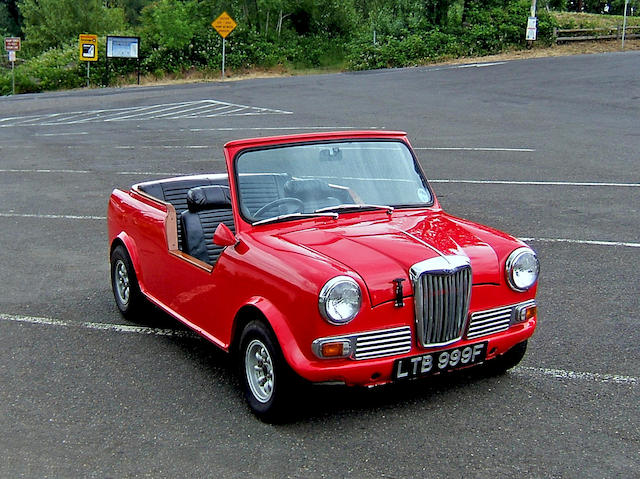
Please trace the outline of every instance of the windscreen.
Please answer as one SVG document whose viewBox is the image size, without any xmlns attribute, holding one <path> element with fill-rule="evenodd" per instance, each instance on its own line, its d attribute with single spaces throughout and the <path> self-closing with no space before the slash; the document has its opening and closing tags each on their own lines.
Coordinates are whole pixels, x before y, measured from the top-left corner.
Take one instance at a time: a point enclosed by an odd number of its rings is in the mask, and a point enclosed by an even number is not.
<svg viewBox="0 0 640 479">
<path fill-rule="evenodd" d="M 414 159 L 405 143 L 398 141 L 351 141 L 294 145 L 258 150 L 251 150 L 240 154 L 235 162 L 241 211 L 248 220 L 257 221 L 276 216 L 297 213 L 307 214 L 348 205 L 375 205 L 397 207 L 420 207 L 432 204 L 432 197 L 426 182 L 418 169 Z"/>
</svg>

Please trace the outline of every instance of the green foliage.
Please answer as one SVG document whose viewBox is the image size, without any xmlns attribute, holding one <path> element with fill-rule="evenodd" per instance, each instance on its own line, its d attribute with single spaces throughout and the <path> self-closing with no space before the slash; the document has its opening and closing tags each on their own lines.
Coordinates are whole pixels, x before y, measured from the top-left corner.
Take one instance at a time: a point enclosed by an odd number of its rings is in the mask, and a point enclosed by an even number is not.
<svg viewBox="0 0 640 479">
<path fill-rule="evenodd" d="M 77 39 L 79 34 L 83 33 L 92 34 L 102 34 L 122 30 L 126 27 L 123 11 L 117 8 L 106 8 L 101 0 L 84 0 L 80 2 L 76 0 L 22 0 L 19 4 L 20 11 L 24 19 L 25 47 L 27 53 L 36 54 L 51 48 L 55 48 Z"/>
<path fill-rule="evenodd" d="M 226 41 L 226 65 L 229 70 L 268 68 L 308 69 L 340 66 L 356 70 L 417 65 L 445 58 L 488 54 L 525 46 L 525 31 L 531 0 L 82 0 L 0 0 L 0 35 L 22 29 L 25 37 L 24 49 L 20 56 L 25 61 L 16 66 L 16 84 L 18 92 L 36 92 L 50 89 L 82 87 L 86 82 L 86 63 L 78 61 L 77 38 L 80 33 L 99 34 L 99 62 L 91 63 L 91 83 L 95 85 L 105 83 L 105 34 L 130 34 L 140 36 L 141 73 L 161 76 L 197 70 L 214 73 L 220 71 L 222 39 L 209 24 L 223 11 L 227 11 L 239 24 Z M 110 59 L 108 83 L 112 84 L 131 77 L 138 65 L 135 61 L 127 59 Z M 551 17 L 541 4 L 538 13 L 538 44 L 550 43 L 557 15 Z M 7 94 L 10 87 L 10 75 L 0 73 L 0 93 Z M 550 0 L 549 4 L 555 7 L 579 0 Z M 613 0 L 611 7 L 615 9 L 623 0 Z M 584 4 L 605 0 L 581 0 Z M 18 18 L 16 6 L 20 8 L 23 18 Z"/>
<path fill-rule="evenodd" d="M 79 65 L 77 45 L 73 44 L 62 48 L 52 49 L 30 60 L 15 67 L 15 77 L 16 93 L 40 92 L 50 90 L 76 88 L 83 84 L 83 65 Z M 9 70 L 6 74 L 0 76 L 0 94 L 6 95 L 11 93 L 11 74 Z"/>
<path fill-rule="evenodd" d="M 379 41 L 374 46 L 370 38 L 363 37 L 352 48 L 348 58 L 350 67 L 357 70 L 365 69 L 409 66 L 448 57 L 483 55 L 500 52 L 506 48 L 524 47 L 526 23 L 529 12 L 530 3 L 526 0 L 483 9 L 477 4 L 471 4 L 465 16 L 465 25 L 450 26 L 445 30 L 434 28 L 425 32 L 410 33 L 406 30 L 400 35 L 378 37 Z M 538 19 L 538 41 L 543 44 L 552 42 L 555 20 L 545 11 L 540 11 Z"/>
</svg>

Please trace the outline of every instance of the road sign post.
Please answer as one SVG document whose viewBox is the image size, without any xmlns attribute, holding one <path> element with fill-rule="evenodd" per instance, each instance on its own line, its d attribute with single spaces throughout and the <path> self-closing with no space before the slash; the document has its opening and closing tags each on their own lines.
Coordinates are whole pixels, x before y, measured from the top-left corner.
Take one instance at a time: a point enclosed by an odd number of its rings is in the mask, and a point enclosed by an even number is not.
<svg viewBox="0 0 640 479">
<path fill-rule="evenodd" d="M 98 60 L 98 40 L 97 35 L 81 34 L 79 36 L 79 59 L 86 62 L 87 74 L 87 87 L 90 87 L 90 63 Z"/>
<path fill-rule="evenodd" d="M 223 38 L 222 49 L 222 78 L 224 79 L 225 75 L 226 43 L 226 37 L 236 28 L 237 24 L 225 11 L 218 17 L 213 21 L 211 25 L 219 34 Z"/>
<path fill-rule="evenodd" d="M 11 62 L 12 78 L 12 94 L 15 95 L 15 70 L 16 52 L 21 50 L 21 39 L 18 37 L 4 37 L 4 43 L 5 51 L 7 51 L 9 56 L 9 61 Z"/>
</svg>

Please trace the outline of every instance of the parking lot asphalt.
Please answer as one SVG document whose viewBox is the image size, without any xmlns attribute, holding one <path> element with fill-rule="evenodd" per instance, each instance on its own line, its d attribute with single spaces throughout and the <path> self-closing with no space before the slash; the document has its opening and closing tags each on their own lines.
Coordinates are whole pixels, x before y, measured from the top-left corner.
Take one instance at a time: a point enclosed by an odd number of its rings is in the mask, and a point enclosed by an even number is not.
<svg viewBox="0 0 640 479">
<path fill-rule="evenodd" d="M 640 52 L 628 52 L 459 66 L 454 65 L 340 74 L 120 89 L 97 89 L 0 98 L 0 418 L 0 477 L 109 477 L 334 478 L 535 477 L 640 478 L 640 233 Z M 501 229 L 526 240 L 538 251 L 542 269 L 538 298 L 541 320 L 522 365 L 504 376 L 494 378 L 465 373 L 367 390 L 325 386 L 300 397 L 307 413 L 288 424 L 275 427 L 258 422 L 244 405 L 228 356 L 159 313 L 130 323 L 119 316 L 109 286 L 105 210 L 111 189 L 171 175 L 224 171 L 222 144 L 232 139 L 309 131 L 368 129 L 406 130 L 441 204 L 448 212 Z"/>
</svg>

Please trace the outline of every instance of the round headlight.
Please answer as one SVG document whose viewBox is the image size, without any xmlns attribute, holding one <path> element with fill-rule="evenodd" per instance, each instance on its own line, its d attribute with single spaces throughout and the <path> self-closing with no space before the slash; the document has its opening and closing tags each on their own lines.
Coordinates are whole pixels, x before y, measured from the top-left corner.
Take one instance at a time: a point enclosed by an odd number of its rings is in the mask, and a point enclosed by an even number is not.
<svg viewBox="0 0 640 479">
<path fill-rule="evenodd" d="M 537 282 L 539 271 L 539 262 L 535 253 L 529 248 L 522 247 L 517 249 L 511 253 L 506 262 L 506 276 L 510 287 L 516 291 L 522 292 L 531 288 Z"/>
<path fill-rule="evenodd" d="M 339 325 L 348 323 L 357 315 L 361 307 L 362 297 L 361 291 L 359 286 L 352 278 L 345 276 L 337 276 L 328 281 L 321 290 L 319 296 L 319 310 L 322 316 L 330 323 Z"/>
</svg>

